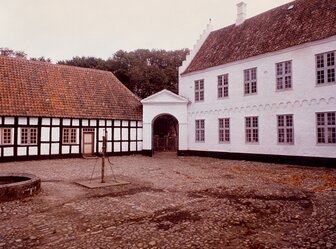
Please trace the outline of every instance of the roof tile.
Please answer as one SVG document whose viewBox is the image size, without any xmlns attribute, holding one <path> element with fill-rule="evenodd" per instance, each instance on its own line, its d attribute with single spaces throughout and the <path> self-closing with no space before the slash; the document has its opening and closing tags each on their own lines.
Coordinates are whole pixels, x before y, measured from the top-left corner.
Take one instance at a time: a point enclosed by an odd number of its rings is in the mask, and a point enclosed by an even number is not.
<svg viewBox="0 0 336 249">
<path fill-rule="evenodd" d="M 111 72 L 67 66 L 0 56 L 0 116 L 32 116 L 55 117 L 89 118 L 138 120 L 142 120 L 142 106 L 140 100 L 123 85 Z"/>
<path fill-rule="evenodd" d="M 239 26 L 233 25 L 211 32 L 190 64 L 182 74 L 198 71 L 232 62 L 241 60 L 266 53 L 280 50 L 305 43 L 327 38 L 336 35 L 336 0 L 297 0 L 283 5 L 246 20 Z M 295 7 L 290 9 L 291 4 Z"/>
</svg>

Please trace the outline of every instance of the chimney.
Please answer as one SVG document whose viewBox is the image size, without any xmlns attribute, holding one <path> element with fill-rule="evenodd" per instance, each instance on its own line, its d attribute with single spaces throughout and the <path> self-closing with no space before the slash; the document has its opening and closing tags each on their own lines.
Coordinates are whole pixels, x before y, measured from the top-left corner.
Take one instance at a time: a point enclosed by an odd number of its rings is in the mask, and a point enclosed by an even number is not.
<svg viewBox="0 0 336 249">
<path fill-rule="evenodd" d="M 241 24 L 245 21 L 246 15 L 246 3 L 244 2 L 239 2 L 237 5 L 237 15 L 236 26 L 240 25 Z"/>
</svg>

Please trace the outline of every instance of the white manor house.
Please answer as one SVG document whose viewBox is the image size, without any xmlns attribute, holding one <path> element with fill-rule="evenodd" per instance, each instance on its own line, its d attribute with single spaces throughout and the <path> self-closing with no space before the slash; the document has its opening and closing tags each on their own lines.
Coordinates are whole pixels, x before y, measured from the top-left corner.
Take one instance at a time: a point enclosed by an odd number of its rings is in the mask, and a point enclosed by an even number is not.
<svg viewBox="0 0 336 249">
<path fill-rule="evenodd" d="M 179 95 L 163 90 L 141 101 L 131 93 L 109 72 L 27 61 L 12 58 L 0 57 L 0 161 L 16 160 L 34 158 L 59 158 L 95 154 L 101 151 L 103 132 L 107 130 L 107 155 L 140 153 L 151 155 L 159 150 L 176 150 L 178 155 L 214 156 L 222 158 L 302 164 L 336 166 L 336 0 L 296 0 L 253 17 L 246 20 L 246 3 L 237 4 L 237 21 L 231 25 L 214 31 L 210 23 L 179 70 Z"/>
</svg>

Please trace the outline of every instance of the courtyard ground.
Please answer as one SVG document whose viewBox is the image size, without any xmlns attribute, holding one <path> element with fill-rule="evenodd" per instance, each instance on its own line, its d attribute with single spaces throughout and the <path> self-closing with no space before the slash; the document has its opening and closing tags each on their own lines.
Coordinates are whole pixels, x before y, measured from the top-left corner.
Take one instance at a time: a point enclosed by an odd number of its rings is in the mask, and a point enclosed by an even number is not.
<svg viewBox="0 0 336 249">
<path fill-rule="evenodd" d="M 0 203 L 0 248 L 237 248 L 336 248 L 336 169 L 284 165 L 194 157 L 177 157 L 170 153 L 160 153 L 151 158 L 140 155 L 110 158 L 113 164 L 113 170 L 117 179 L 130 182 L 128 185 L 98 189 L 88 189 L 74 183 L 86 179 L 99 178 L 101 161 L 94 159 L 76 159 L 0 163 L 0 173 L 13 172 L 31 173 L 40 177 L 42 190 L 38 195 L 21 200 Z M 113 179 L 111 170 L 107 163 L 106 170 L 107 180 Z"/>
</svg>

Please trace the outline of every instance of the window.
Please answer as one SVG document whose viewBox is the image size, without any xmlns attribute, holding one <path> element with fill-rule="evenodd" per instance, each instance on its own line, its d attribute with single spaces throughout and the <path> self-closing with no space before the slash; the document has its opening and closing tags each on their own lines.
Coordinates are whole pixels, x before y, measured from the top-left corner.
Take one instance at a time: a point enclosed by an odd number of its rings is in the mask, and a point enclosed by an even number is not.
<svg viewBox="0 0 336 249">
<path fill-rule="evenodd" d="M 219 142 L 230 142 L 230 119 L 228 118 L 223 118 L 219 119 Z"/>
<path fill-rule="evenodd" d="M 63 144 L 76 144 L 77 133 L 77 129 L 75 128 L 63 128 Z"/>
<path fill-rule="evenodd" d="M 258 143 L 258 117 L 246 117 L 245 120 L 246 138 L 246 142 L 251 143 Z"/>
<path fill-rule="evenodd" d="M 37 143 L 37 128 L 22 128 L 21 131 L 21 144 L 32 145 L 38 144 Z"/>
<path fill-rule="evenodd" d="M 294 130 L 293 119 L 293 115 L 279 115 L 277 116 L 278 128 L 278 143 L 285 144 L 294 144 Z"/>
<path fill-rule="evenodd" d="M 5 145 L 12 144 L 12 129 L 10 128 L 1 128 L 0 131 L 0 144 Z"/>
<path fill-rule="evenodd" d="M 253 69 L 248 69 L 244 70 L 244 93 L 247 94 L 252 94 L 257 93 L 257 68 L 251 68 Z"/>
<path fill-rule="evenodd" d="M 317 143 L 328 144 L 336 144 L 336 112 L 327 112 L 323 113 L 316 113 L 317 131 Z"/>
<path fill-rule="evenodd" d="M 316 55 L 316 69 L 317 85 L 319 85 L 329 83 L 335 83 L 335 73 L 336 69 L 335 56 L 336 51 L 331 51 L 333 52 L 329 52 L 321 54 Z"/>
<path fill-rule="evenodd" d="M 196 103 L 198 101 L 203 101 L 204 99 L 204 80 L 196 80 L 195 83 L 195 99 Z"/>
<path fill-rule="evenodd" d="M 204 142 L 205 140 L 205 121 L 203 120 L 196 120 L 195 125 L 196 123 L 195 130 L 195 140 L 198 142 Z"/>
<path fill-rule="evenodd" d="M 223 74 L 225 75 L 221 75 L 217 76 L 218 86 L 218 98 L 221 98 L 228 97 L 228 74 Z"/>
<path fill-rule="evenodd" d="M 277 90 L 290 89 L 292 88 L 292 68 L 291 61 L 287 61 L 285 62 L 277 63 L 276 66 L 276 78 L 277 82 L 276 87 Z"/>
</svg>

